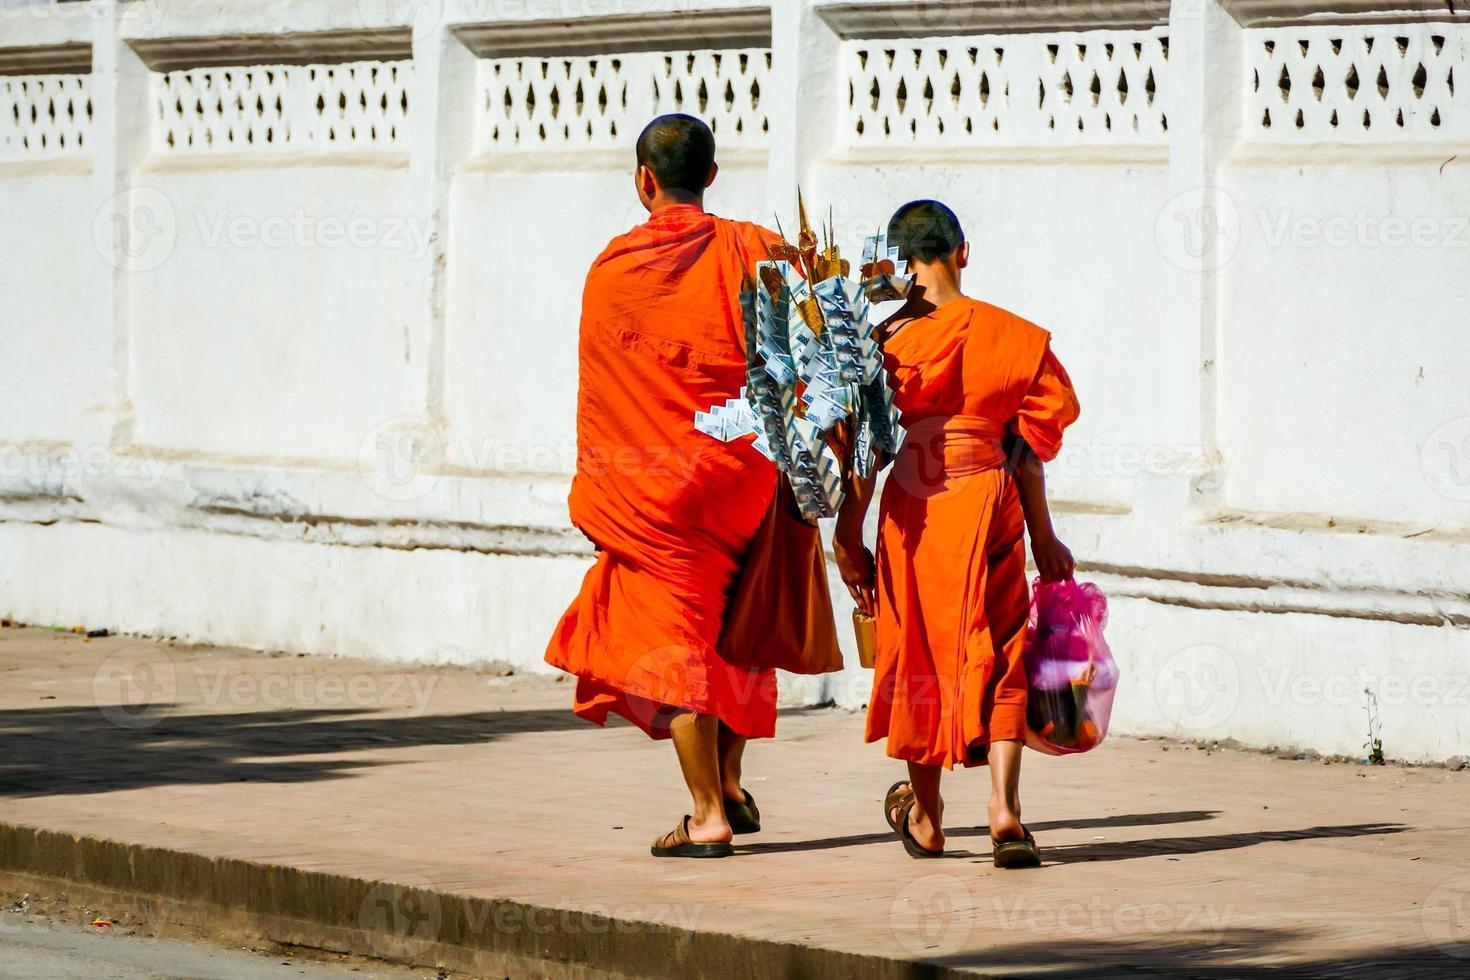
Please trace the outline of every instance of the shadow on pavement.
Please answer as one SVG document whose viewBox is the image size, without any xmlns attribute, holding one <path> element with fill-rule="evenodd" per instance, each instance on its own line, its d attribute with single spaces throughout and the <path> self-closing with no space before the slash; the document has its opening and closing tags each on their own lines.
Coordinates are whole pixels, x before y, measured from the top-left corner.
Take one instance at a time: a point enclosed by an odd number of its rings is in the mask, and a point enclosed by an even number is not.
<svg viewBox="0 0 1470 980">
<path fill-rule="evenodd" d="M 1312 939 L 1309 934 L 1287 929 L 1224 929 L 1218 932 L 1165 930 L 1146 937 L 1142 928 L 1130 940 L 1064 939 L 971 951 L 921 962 L 938 967 L 961 968 L 1005 975 L 1014 970 L 1054 980 L 1125 977 L 1186 977 L 1216 980 L 1231 978 L 1316 978 L 1361 977 L 1385 980 L 1400 978 L 1467 976 L 1470 972 L 1470 945 L 1441 947 L 1428 944 L 1304 958 L 1293 951 L 1294 944 Z"/>
<path fill-rule="evenodd" d="M 0 711 L 0 797 L 88 794 L 161 785 L 204 785 L 251 781 L 287 783 L 342 778 L 358 770 L 391 763 L 380 760 L 300 758 L 373 749 L 481 743 L 509 734 L 593 728 L 564 708 L 410 716 L 373 709 L 314 709 L 172 714 L 166 705 L 128 714 L 121 725 L 96 707 L 61 707 Z"/>
<path fill-rule="evenodd" d="M 1063 829 L 1086 829 L 1166 825 L 1210 820 L 1219 812 L 1211 810 L 1187 810 L 1077 818 L 1027 823 L 1035 833 Z M 892 843 L 897 846 L 897 838 L 890 832 L 816 839 L 796 842 L 737 844 L 737 850 L 752 853 L 818 850 L 881 843 Z M 948 838 L 988 838 L 988 829 L 982 826 L 956 828 L 945 831 Z M 873 806 L 875 822 L 881 805 L 875 801 Z"/>
<path fill-rule="evenodd" d="M 572 730 L 594 732 L 597 727 L 571 714 L 570 703 L 560 708 L 412 715 L 370 707 L 318 708 L 196 713 L 198 705 L 159 704 L 45 707 L 0 711 L 0 797 L 89 794 L 162 785 L 208 785 L 250 781 L 286 783 L 342 778 L 369 768 L 397 763 L 384 759 L 300 758 L 385 748 L 483 743 L 510 734 Z M 820 709 L 788 706 L 777 713 L 787 717 L 803 715 Z M 608 728 L 632 727 L 621 718 L 609 716 Z"/>
<path fill-rule="evenodd" d="M 1221 834 L 1051 846 L 1042 840 L 1043 866 L 1084 862 L 1109 861 L 1158 856 L 1188 855 L 1246 847 L 1273 842 L 1343 838 L 1401 833 L 1412 828 L 1394 823 L 1357 824 L 1313 827 L 1298 830 L 1243 832 Z M 1060 820 L 1030 824 L 1034 831 L 1065 829 L 1093 829 L 1099 827 L 1151 826 L 1211 819 L 1217 811 L 1179 811 L 1129 815 L 1073 821 Z M 874 844 L 899 846 L 896 836 L 889 832 L 792 842 L 737 844 L 736 851 L 753 854 L 803 851 Z M 983 827 L 949 829 L 946 833 L 948 839 L 979 838 L 986 844 L 980 852 L 948 847 L 945 856 L 951 859 L 971 859 L 989 856 L 988 829 Z"/>
<path fill-rule="evenodd" d="M 1395 823 L 1365 823 L 1358 824 L 1312 827 L 1298 830 L 1246 832 L 1204 836 L 1162 838 L 1136 841 L 1101 842 L 1045 848 L 1044 864 L 1122 860 L 1141 857 L 1196 854 L 1273 842 L 1357 837 L 1401 833 L 1411 828 Z"/>
</svg>

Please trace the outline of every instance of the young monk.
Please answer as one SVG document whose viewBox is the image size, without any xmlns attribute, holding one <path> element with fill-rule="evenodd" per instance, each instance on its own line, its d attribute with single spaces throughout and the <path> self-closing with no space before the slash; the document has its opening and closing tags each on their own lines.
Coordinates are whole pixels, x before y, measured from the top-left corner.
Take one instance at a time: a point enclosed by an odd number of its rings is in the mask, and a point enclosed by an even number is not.
<svg viewBox="0 0 1470 980">
<path fill-rule="evenodd" d="M 654 118 L 637 139 L 635 189 L 650 219 L 612 241 L 594 263 L 586 281 L 580 330 L 577 469 L 569 500 L 571 519 L 598 547 L 597 559 L 550 641 L 546 661 L 578 677 L 574 713 L 601 725 L 614 711 L 656 739 L 672 738 L 694 811 L 651 847 L 655 857 L 723 857 L 732 853 L 731 835 L 759 830 L 759 811 L 739 783 L 745 740 L 774 735 L 776 690 L 774 671 L 733 668 L 716 653 L 730 586 L 775 491 L 777 470 L 746 441 L 722 443 L 694 429 L 693 416 L 741 389 L 747 372 L 739 286 L 778 236 L 759 226 L 717 218 L 703 210 L 703 194 L 716 177 L 714 136 L 704 123 L 687 115 Z"/>
<path fill-rule="evenodd" d="M 1041 463 L 1057 456 L 1063 432 L 1080 410 L 1067 374 L 1050 349 L 1048 332 L 1006 311 L 967 297 L 960 290 L 970 251 L 954 212 L 935 200 L 905 204 L 892 218 L 887 232 L 915 277 L 907 304 L 883 326 L 885 359 L 907 434 L 883 492 L 876 563 L 862 543 L 862 523 L 873 491 L 872 480 L 853 488 L 839 513 L 833 551 L 857 605 L 877 618 L 876 678 L 867 719 L 867 741 L 886 737 L 889 756 L 907 761 L 909 778 L 889 789 L 884 815 L 913 857 L 936 857 L 943 853 L 941 769 L 990 764 L 992 788 L 988 818 L 996 867 L 1037 865 L 1040 849 L 1020 818 L 1019 779 L 1021 750 L 1026 731 L 1027 686 L 1021 651 L 1029 609 L 1022 527 L 1024 517 L 1039 574 L 1048 581 L 1071 577 L 1074 560 L 1052 530 Z"/>
</svg>

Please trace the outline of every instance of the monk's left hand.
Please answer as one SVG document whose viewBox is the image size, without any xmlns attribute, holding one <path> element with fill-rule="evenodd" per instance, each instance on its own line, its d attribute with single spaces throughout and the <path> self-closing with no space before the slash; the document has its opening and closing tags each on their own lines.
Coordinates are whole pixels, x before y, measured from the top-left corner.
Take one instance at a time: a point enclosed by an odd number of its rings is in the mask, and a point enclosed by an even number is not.
<svg viewBox="0 0 1470 980">
<path fill-rule="evenodd" d="M 861 544 L 845 545 L 841 540 L 834 540 L 834 556 L 843 580 L 858 608 L 865 614 L 870 616 L 874 614 L 876 573 L 875 561 L 871 551 Z"/>
<path fill-rule="evenodd" d="M 1032 553 L 1039 576 L 1045 582 L 1057 582 L 1072 578 L 1075 570 L 1075 561 L 1067 546 L 1054 536 L 1032 538 Z"/>
</svg>

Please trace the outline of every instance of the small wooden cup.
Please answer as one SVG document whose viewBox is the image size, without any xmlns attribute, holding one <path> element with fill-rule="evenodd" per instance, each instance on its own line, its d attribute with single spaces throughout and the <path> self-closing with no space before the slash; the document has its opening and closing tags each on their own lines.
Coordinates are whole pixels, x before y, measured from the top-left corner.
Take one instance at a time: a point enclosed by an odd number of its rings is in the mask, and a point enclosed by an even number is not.
<svg viewBox="0 0 1470 980">
<path fill-rule="evenodd" d="M 852 619 L 860 663 L 862 667 L 871 669 L 875 666 L 876 648 L 876 634 L 874 617 L 864 614 L 860 609 L 853 609 Z"/>
</svg>

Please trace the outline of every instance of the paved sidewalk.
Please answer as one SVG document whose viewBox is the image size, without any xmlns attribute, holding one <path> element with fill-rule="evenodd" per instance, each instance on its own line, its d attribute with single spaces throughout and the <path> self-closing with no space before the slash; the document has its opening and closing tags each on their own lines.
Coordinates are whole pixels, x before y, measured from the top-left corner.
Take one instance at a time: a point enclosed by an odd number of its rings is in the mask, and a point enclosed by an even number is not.
<svg viewBox="0 0 1470 980">
<path fill-rule="evenodd" d="M 324 917 L 356 928 L 356 946 L 377 929 L 399 939 L 374 950 L 394 956 L 489 948 L 477 963 L 516 975 L 685 972 L 693 954 L 706 975 L 933 976 L 971 970 L 991 975 L 1253 975 L 1292 967 L 1303 975 L 1470 976 L 1470 772 L 1328 764 L 1118 737 L 1088 757 L 1026 760 L 1025 811 L 1046 853 L 1042 869 L 1000 873 L 991 867 L 983 821 L 987 777 L 983 770 L 947 778 L 950 854 L 941 861 L 910 860 L 882 822 L 879 799 L 900 768 L 861 740 L 861 716 L 829 709 L 784 712 L 776 741 L 751 747 L 746 784 L 760 801 L 766 830 L 740 841 L 736 858 L 709 862 L 652 860 L 646 847 L 687 809 L 671 750 L 625 726 L 599 730 L 569 716 L 570 685 L 545 679 L 160 644 L 11 628 L 0 637 L 0 873 L 62 878 L 129 890 L 187 889 L 167 899 L 224 902 L 276 914 L 240 928 Z M 158 869 L 183 854 L 210 860 L 161 884 Z M 364 882 L 360 892 L 331 892 L 328 883 Z M 316 894 L 331 909 L 310 909 L 299 896 Z"/>
</svg>

